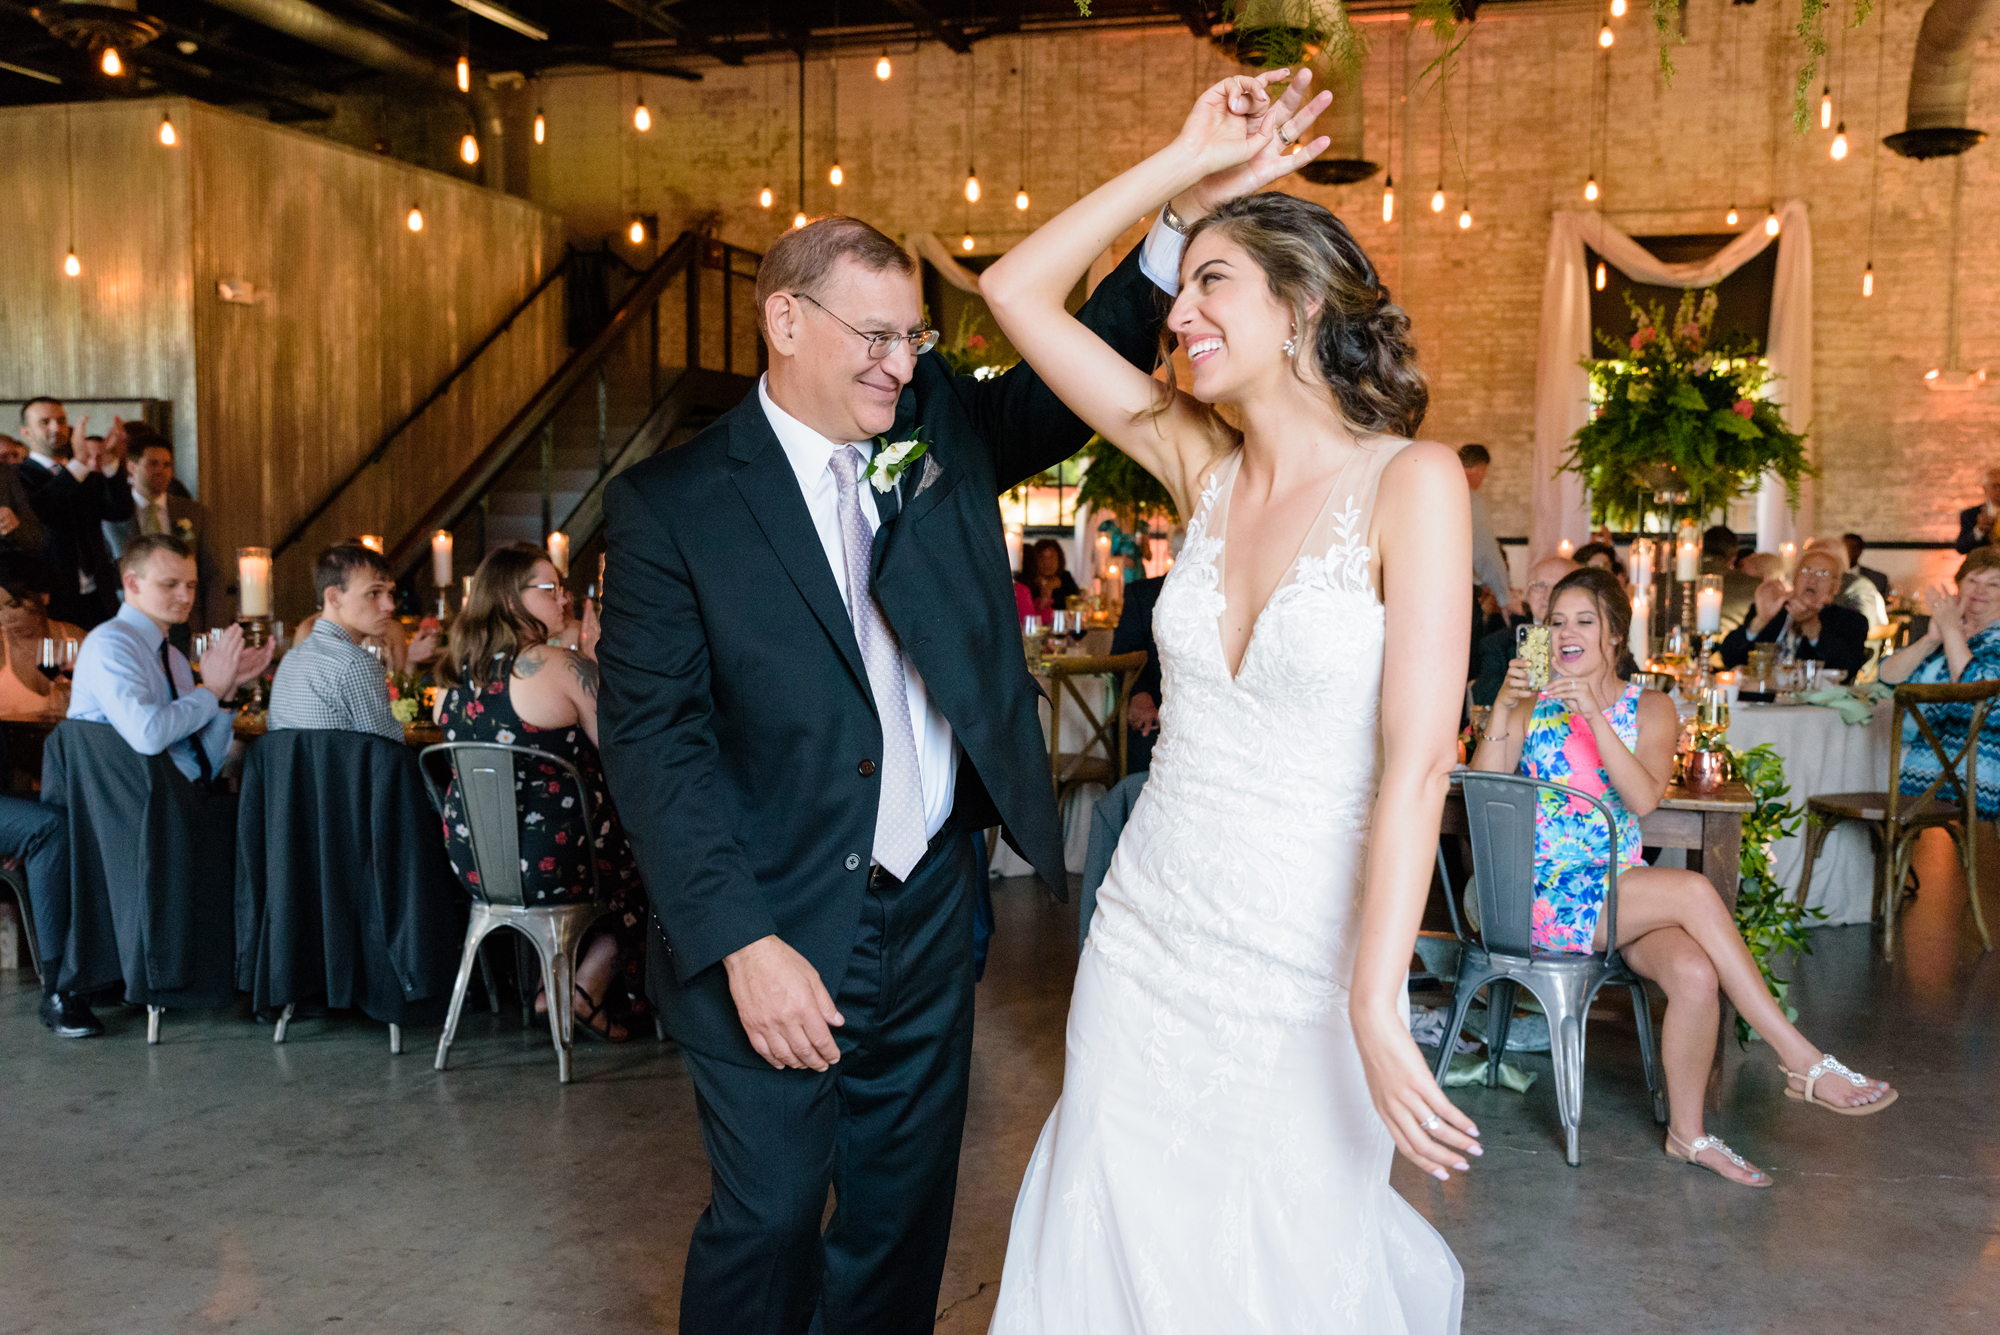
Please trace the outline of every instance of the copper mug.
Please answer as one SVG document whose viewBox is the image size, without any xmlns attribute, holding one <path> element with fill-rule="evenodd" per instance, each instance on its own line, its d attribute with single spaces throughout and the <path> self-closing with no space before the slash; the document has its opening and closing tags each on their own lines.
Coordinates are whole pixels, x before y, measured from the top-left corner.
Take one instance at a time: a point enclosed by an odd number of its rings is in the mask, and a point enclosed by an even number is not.
<svg viewBox="0 0 2000 1335">
<path fill-rule="evenodd" d="M 1723 751 L 1695 750 L 1686 755 L 1683 784 L 1693 793 L 1704 796 L 1712 794 L 1729 778 L 1730 762 L 1728 754 Z"/>
</svg>

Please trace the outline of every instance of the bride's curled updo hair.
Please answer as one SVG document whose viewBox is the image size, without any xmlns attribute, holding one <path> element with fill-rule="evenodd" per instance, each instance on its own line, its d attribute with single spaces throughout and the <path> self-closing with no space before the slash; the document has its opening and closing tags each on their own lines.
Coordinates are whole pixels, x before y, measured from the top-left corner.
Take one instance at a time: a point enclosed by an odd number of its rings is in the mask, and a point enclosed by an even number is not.
<svg viewBox="0 0 2000 1335">
<path fill-rule="evenodd" d="M 1343 223 L 1323 205 L 1275 191 L 1231 199 L 1197 221 L 1188 231 L 1188 245 L 1205 232 L 1218 231 L 1243 248 L 1264 272 L 1272 295 L 1290 307 L 1303 339 L 1295 365 L 1304 380 L 1317 368 L 1344 418 L 1358 430 L 1414 436 L 1428 408 L 1428 383 L 1417 365 L 1408 316 L 1390 300 L 1367 256 Z"/>
</svg>

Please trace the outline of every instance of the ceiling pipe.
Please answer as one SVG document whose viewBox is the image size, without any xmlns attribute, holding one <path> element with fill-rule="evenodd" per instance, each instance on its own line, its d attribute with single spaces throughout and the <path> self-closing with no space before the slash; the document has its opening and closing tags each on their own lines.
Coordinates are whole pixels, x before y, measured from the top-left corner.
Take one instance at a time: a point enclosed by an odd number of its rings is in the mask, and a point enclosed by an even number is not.
<svg viewBox="0 0 2000 1335">
<path fill-rule="evenodd" d="M 1921 159 L 1962 154 L 1983 141 L 1985 132 L 1965 126 L 1978 45 L 2000 5 L 2000 0 L 1935 0 L 1922 20 L 1913 56 L 1905 130 L 1882 141 L 1893 151 L 1906 157 Z"/>
<path fill-rule="evenodd" d="M 347 59 L 388 74 L 410 79 L 455 97 L 459 95 L 455 66 L 417 51 L 385 35 L 343 19 L 305 0 L 209 0 L 210 4 Z M 504 122 L 498 98 L 484 78 L 474 77 L 470 94 L 480 148 L 480 172 L 482 183 L 494 189 L 504 189 Z"/>
</svg>

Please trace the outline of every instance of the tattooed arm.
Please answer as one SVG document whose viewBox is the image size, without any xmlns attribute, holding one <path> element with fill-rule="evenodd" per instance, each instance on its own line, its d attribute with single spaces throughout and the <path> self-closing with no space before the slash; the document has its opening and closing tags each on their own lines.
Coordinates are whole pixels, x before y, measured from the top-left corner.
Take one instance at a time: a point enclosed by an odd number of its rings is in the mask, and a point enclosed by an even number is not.
<svg viewBox="0 0 2000 1335">
<path fill-rule="evenodd" d="M 524 649 L 515 660 L 510 696 L 523 721 L 540 728 L 564 728 L 580 725 L 594 745 L 598 735 L 597 705 L 599 678 L 597 663 L 575 652 L 557 645 L 541 645 Z"/>
</svg>

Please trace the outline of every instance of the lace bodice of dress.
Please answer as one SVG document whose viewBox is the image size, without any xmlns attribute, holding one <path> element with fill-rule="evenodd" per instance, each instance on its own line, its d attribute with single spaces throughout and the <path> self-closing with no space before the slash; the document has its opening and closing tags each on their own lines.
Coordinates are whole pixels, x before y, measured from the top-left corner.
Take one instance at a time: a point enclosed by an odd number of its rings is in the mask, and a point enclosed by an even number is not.
<svg viewBox="0 0 2000 1335">
<path fill-rule="evenodd" d="M 1153 624 L 1163 669 L 1161 733 L 1147 786 L 1120 843 L 1089 938 L 1114 967 L 1157 985 L 1195 993 L 1223 1012 L 1310 1022 L 1345 999 L 1377 780 L 1384 610 L 1374 587 L 1368 525 L 1382 469 L 1407 441 L 1372 438 L 1336 483 L 1294 562 L 1258 617 L 1234 680 L 1226 667 L 1219 626 L 1230 495 L 1242 456 L 1225 459 L 1205 486 L 1179 559 L 1162 588 Z"/>
</svg>

